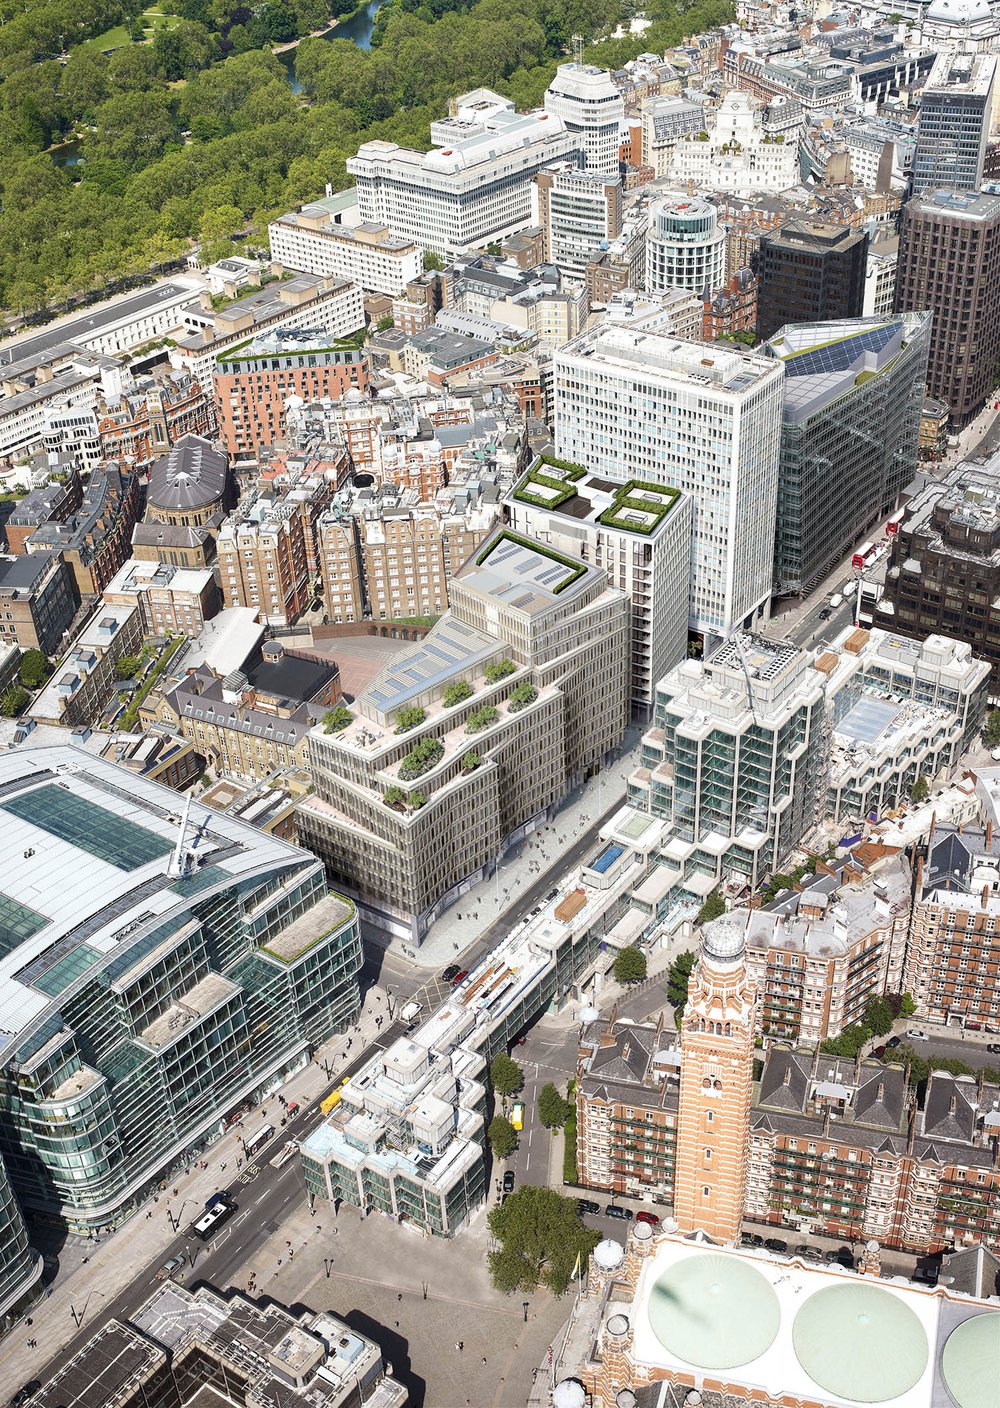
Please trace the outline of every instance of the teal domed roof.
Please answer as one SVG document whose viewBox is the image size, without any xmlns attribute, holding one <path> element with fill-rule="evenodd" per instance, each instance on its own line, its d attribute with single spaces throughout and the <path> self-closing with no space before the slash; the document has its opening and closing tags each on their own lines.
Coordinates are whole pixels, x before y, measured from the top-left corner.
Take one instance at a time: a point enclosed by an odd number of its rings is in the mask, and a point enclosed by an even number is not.
<svg viewBox="0 0 1000 1408">
<path fill-rule="evenodd" d="M 775 1339 L 780 1325 L 780 1309 L 776 1294 L 765 1277 L 746 1261 L 728 1254 L 692 1255 L 671 1265 L 658 1279 L 651 1290 L 648 1306 L 650 1324 L 659 1342 L 673 1355 L 691 1365 L 706 1369 L 726 1369 L 747 1364 L 763 1355 Z"/>
<path fill-rule="evenodd" d="M 919 1381 L 927 1366 L 929 1355 L 928 1339 L 919 1319 L 900 1297 L 862 1280 L 825 1288 L 808 1297 L 795 1317 L 792 1330 L 793 1347 L 801 1367 L 818 1386 L 843 1399 L 858 1403 L 879 1403 L 903 1395 Z"/>
<path fill-rule="evenodd" d="M 1000 1383 L 1000 1313 L 986 1312 L 972 1317 L 959 1324 L 948 1337 L 943 1350 L 941 1364 L 942 1375 L 949 1393 L 959 1408 L 996 1408 Z"/>
</svg>

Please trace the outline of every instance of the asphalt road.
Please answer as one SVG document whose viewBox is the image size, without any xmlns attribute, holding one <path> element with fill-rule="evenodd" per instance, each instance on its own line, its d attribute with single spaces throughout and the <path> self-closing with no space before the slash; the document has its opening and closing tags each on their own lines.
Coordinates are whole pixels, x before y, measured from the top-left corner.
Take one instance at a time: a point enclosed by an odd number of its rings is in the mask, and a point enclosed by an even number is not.
<svg viewBox="0 0 1000 1408">
<path fill-rule="evenodd" d="M 178 1235 L 138 1272 L 115 1300 L 107 1302 L 76 1336 L 35 1375 L 45 1383 L 111 1319 L 125 1319 L 143 1304 L 157 1284 L 156 1272 L 170 1257 L 183 1252 L 188 1262 L 177 1279 L 191 1285 L 202 1281 L 224 1289 L 233 1283 L 245 1262 L 280 1226 L 288 1211 L 306 1201 L 306 1192 L 300 1161 L 295 1157 L 277 1171 L 269 1163 L 287 1139 L 303 1140 L 320 1121 L 318 1104 L 310 1104 L 285 1124 L 257 1157 L 227 1188 L 239 1209 L 207 1244 L 190 1234 L 190 1224 L 200 1213 L 195 1209 Z M 404 1031 L 403 1024 L 396 1021 L 338 1074 L 338 1078 L 355 1074 L 375 1050 L 384 1049 Z M 83 1282 L 76 1310 L 82 1315 L 87 1299 Z"/>
<path fill-rule="evenodd" d="M 942 1058 L 958 1059 L 963 1061 L 974 1070 L 979 1070 L 985 1067 L 1000 1069 L 1000 1053 L 990 1053 L 986 1048 L 986 1043 L 967 1039 L 947 1038 L 933 1034 L 934 1028 L 915 1028 L 929 1031 L 929 1040 L 923 1040 L 903 1037 L 903 1041 L 912 1047 L 915 1053 L 923 1059 L 928 1060 L 935 1056 Z M 991 1040 L 1000 1042 L 1000 1038 L 991 1038 Z"/>
</svg>

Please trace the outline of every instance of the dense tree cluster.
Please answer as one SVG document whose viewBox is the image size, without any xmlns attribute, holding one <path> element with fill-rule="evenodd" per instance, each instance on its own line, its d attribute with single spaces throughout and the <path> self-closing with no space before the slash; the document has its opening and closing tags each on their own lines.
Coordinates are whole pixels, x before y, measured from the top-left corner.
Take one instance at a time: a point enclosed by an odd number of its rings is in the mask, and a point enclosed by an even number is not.
<svg viewBox="0 0 1000 1408">
<path fill-rule="evenodd" d="M 345 162 L 362 141 L 378 137 L 426 147 L 429 124 L 459 91 L 486 84 L 506 92 L 520 108 L 537 104 L 573 34 L 590 38 L 611 32 L 627 8 L 622 0 L 460 0 L 390 0 L 380 12 L 370 53 L 345 40 L 303 39 L 294 63 L 302 94 L 292 92 L 285 67 L 268 47 L 324 24 L 329 17 L 355 8 L 351 0 L 270 0 L 251 8 L 226 0 L 161 0 L 157 8 L 173 15 L 150 42 L 127 44 L 106 55 L 88 41 L 123 22 L 141 35 L 142 0 L 62 0 L 14 14 L 11 0 L 0 0 L 0 236 L 0 306 L 18 315 L 53 306 L 179 258 L 197 238 L 213 259 L 241 235 L 261 235 L 272 214 L 347 183 Z M 673 0 L 657 0 L 657 43 L 673 43 L 730 15 L 728 0 L 697 0 L 683 9 Z M 81 165 L 61 169 L 46 149 L 70 137 L 80 142 Z M 649 45 L 622 41 L 637 52 Z"/>
</svg>

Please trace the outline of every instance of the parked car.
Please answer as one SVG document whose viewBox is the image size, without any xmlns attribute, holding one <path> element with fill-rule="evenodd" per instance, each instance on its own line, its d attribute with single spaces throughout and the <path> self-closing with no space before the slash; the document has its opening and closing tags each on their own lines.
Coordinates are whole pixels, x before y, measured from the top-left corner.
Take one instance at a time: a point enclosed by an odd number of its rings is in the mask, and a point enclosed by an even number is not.
<svg viewBox="0 0 1000 1408">
<path fill-rule="evenodd" d="M 758 1234 L 746 1232 L 741 1235 L 741 1245 L 750 1248 L 759 1248 L 763 1246 L 763 1238 Z"/>
<path fill-rule="evenodd" d="M 832 614 L 830 607 L 825 607 L 819 612 L 818 616 L 819 620 L 826 621 Z"/>
<path fill-rule="evenodd" d="M 911 1029 L 906 1032 L 906 1036 L 911 1040 L 929 1040 L 928 1034 L 924 1031 L 920 1029 Z"/>
<path fill-rule="evenodd" d="M 596 1202 L 586 1199 L 577 1199 L 577 1203 L 578 1209 L 581 1215 L 592 1215 L 600 1213 L 600 1205 Z"/>
<path fill-rule="evenodd" d="M 872 1055 L 876 1058 L 882 1057 L 885 1053 L 887 1049 L 887 1044 L 882 1044 L 873 1049 Z"/>
<path fill-rule="evenodd" d="M 798 1244 L 793 1249 L 792 1254 L 799 1258 L 807 1260 L 819 1260 L 820 1254 L 818 1249 L 807 1244 Z"/>
<path fill-rule="evenodd" d="M 769 1238 L 764 1240 L 764 1248 L 773 1252 L 780 1253 L 785 1253 L 788 1249 L 787 1243 L 781 1239 L 775 1238 Z"/>
<path fill-rule="evenodd" d="M 468 975 L 469 971 L 470 970 L 462 968 L 456 975 L 452 981 L 452 986 L 456 987 L 462 983 Z"/>
<path fill-rule="evenodd" d="M 40 1380 L 33 1380 L 24 1384 L 13 1396 L 9 1401 L 9 1408 L 22 1408 L 34 1398 L 42 1386 Z"/>
<path fill-rule="evenodd" d="M 849 1246 L 842 1246 L 835 1249 L 831 1249 L 826 1252 L 824 1258 L 827 1264 L 839 1264 L 848 1269 L 854 1269 L 854 1256 Z"/>
<path fill-rule="evenodd" d="M 184 1253 L 179 1253 L 166 1260 L 156 1273 L 156 1279 L 160 1281 L 171 1279 L 186 1264 L 187 1259 Z"/>
<path fill-rule="evenodd" d="M 504 1192 L 509 1194 L 514 1191 L 515 1183 L 515 1175 L 513 1171 L 509 1169 L 504 1173 L 502 1187 Z"/>
<path fill-rule="evenodd" d="M 995 1054 L 1000 1054 L 1000 1043 L 988 1043 L 986 1048 L 987 1052 Z"/>
<path fill-rule="evenodd" d="M 659 1216 L 646 1210 L 640 1210 L 636 1215 L 636 1222 L 644 1222 L 652 1226 L 657 1226 L 660 1222 Z"/>
<path fill-rule="evenodd" d="M 462 969 L 459 964 L 449 964 L 443 971 L 441 975 L 442 980 L 448 983 L 453 983 Z"/>
<path fill-rule="evenodd" d="M 886 1049 L 894 1049 L 901 1045 L 902 1039 L 897 1036 L 892 1036 L 886 1043 Z"/>
<path fill-rule="evenodd" d="M 632 1220 L 634 1215 L 632 1210 L 615 1204 L 608 1204 L 605 1209 L 605 1213 L 607 1216 L 624 1220 Z"/>
</svg>

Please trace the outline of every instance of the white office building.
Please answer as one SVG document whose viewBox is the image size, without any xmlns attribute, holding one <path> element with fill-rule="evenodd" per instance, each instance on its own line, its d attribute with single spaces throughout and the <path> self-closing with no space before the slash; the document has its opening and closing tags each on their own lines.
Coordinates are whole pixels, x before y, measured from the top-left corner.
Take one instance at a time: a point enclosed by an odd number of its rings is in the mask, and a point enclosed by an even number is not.
<svg viewBox="0 0 1000 1408">
<path fill-rule="evenodd" d="M 351 281 L 365 291 L 397 296 L 403 292 L 407 284 L 423 272 L 423 251 L 414 241 L 393 236 L 386 226 L 371 223 L 352 228 L 338 223 L 325 202 L 319 201 L 282 216 L 268 226 L 272 259 L 289 268 Z"/>
<path fill-rule="evenodd" d="M 674 149 L 678 141 L 705 130 L 704 104 L 677 96 L 657 96 L 645 99 L 642 104 L 642 163 L 652 168 L 657 178 L 664 178 L 669 171 Z"/>
<path fill-rule="evenodd" d="M 423 153 L 386 141 L 365 142 L 346 165 L 356 182 L 359 211 L 364 221 L 387 227 L 393 238 L 412 241 L 419 247 L 447 257 L 513 233 L 531 223 L 531 180 L 542 168 L 567 159 L 582 160 L 584 139 L 568 131 L 556 112 L 517 113 L 508 101 L 481 93 L 456 100 L 454 116 L 432 125 L 432 139 L 447 143 Z"/>
<path fill-rule="evenodd" d="M 564 274 L 579 278 L 583 276 L 590 260 L 622 232 L 622 190 L 618 182 L 579 168 L 568 162 L 537 174 L 533 184 L 532 205 L 532 225 L 542 229 L 545 237 L 545 258 Z"/>
<path fill-rule="evenodd" d="M 560 65 L 544 99 L 546 113 L 558 115 L 567 131 L 581 138 L 584 142 L 585 164 L 587 170 L 598 175 L 617 178 L 619 171 L 619 151 L 625 113 L 623 96 L 608 71 L 592 65 L 568 63 Z"/>
<path fill-rule="evenodd" d="M 634 479 L 670 485 L 690 494 L 694 501 L 689 629 L 705 634 L 707 644 L 729 636 L 740 625 L 765 618 L 770 597 L 784 373 L 770 360 L 749 352 L 681 341 L 668 333 L 649 328 L 601 326 L 558 350 L 554 356 L 556 441 L 558 457 L 584 466 L 598 476 L 619 483 Z"/>
<path fill-rule="evenodd" d="M 798 148 L 799 119 L 797 113 L 788 114 L 787 105 L 780 105 L 773 121 L 767 120 L 767 109 L 746 92 L 734 90 L 727 94 L 718 110 L 715 123 L 704 140 L 700 134 L 679 140 L 675 145 L 669 171 L 670 181 L 679 188 L 691 184 L 691 190 L 729 192 L 742 195 L 754 193 L 779 193 L 800 184 Z"/>
<path fill-rule="evenodd" d="M 657 294 L 669 288 L 683 288 L 697 293 L 722 287 L 725 282 L 727 238 L 726 227 L 719 224 L 715 207 L 702 197 L 668 194 L 650 204 L 647 240 L 646 291 Z"/>
</svg>

